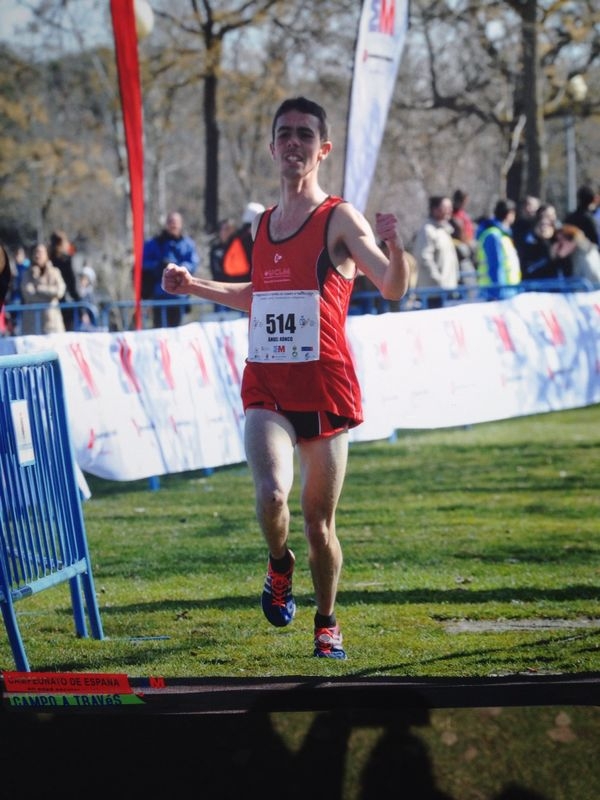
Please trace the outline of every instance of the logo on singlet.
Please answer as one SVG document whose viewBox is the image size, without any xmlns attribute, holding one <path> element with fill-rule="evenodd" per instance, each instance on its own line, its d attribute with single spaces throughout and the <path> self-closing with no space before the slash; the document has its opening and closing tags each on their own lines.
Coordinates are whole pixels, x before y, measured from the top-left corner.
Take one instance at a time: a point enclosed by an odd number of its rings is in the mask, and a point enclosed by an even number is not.
<svg viewBox="0 0 600 800">
<path fill-rule="evenodd" d="M 265 269 L 264 274 L 264 281 L 266 285 L 276 282 L 281 282 L 285 281 L 288 282 L 291 278 L 291 271 L 289 267 L 279 267 L 277 268 Z"/>
</svg>

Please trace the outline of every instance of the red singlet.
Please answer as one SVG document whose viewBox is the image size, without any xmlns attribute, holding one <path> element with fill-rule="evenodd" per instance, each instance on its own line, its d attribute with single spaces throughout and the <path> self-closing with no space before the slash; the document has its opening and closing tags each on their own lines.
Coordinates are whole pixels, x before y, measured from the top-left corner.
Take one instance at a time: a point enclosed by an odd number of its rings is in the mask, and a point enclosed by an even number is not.
<svg viewBox="0 0 600 800">
<path fill-rule="evenodd" d="M 265 363 L 246 361 L 242 382 L 241 395 L 244 408 L 259 406 L 290 411 L 330 412 L 346 419 L 350 428 L 363 422 L 361 393 L 345 331 L 345 324 L 354 280 L 345 278 L 333 266 L 327 250 L 327 228 L 333 209 L 343 200 L 329 196 L 315 209 L 296 233 L 282 241 L 273 241 L 268 230 L 273 207 L 262 214 L 252 253 L 252 292 L 278 292 L 296 290 L 313 290 L 319 292 L 320 320 L 320 360 L 295 363 Z"/>
</svg>

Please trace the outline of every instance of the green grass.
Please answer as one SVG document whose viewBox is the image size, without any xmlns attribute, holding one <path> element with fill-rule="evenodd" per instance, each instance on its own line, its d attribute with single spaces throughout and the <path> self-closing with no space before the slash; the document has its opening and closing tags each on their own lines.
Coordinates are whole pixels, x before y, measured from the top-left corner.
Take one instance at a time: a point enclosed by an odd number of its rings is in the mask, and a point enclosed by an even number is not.
<svg viewBox="0 0 600 800">
<path fill-rule="evenodd" d="M 213 474 L 187 473 L 161 477 L 161 489 L 151 492 L 147 481 L 115 483 L 88 476 L 93 497 L 83 505 L 105 640 L 75 638 L 68 587 L 62 585 L 17 602 L 19 623 L 32 670 L 125 672 L 132 676 L 162 675 L 171 677 L 370 676 L 486 676 L 522 673 L 576 673 L 600 671 L 600 614 L 598 585 L 600 577 L 600 406 L 448 430 L 399 432 L 395 442 L 352 443 L 347 478 L 336 521 L 345 559 L 337 610 L 350 657 L 345 663 L 312 658 L 313 599 L 296 484 L 292 498 L 291 544 L 298 558 L 294 587 L 299 609 L 292 626 L 275 630 L 263 618 L 259 602 L 267 555 L 254 515 L 253 489 L 246 464 L 216 470 Z M 0 642 L 0 666 L 15 668 L 5 635 Z"/>
<path fill-rule="evenodd" d="M 343 791 L 333 796 L 351 800 L 370 798 L 404 797 L 419 800 L 580 800 L 597 800 L 600 785 L 597 763 L 600 708 L 506 708 L 438 709 L 430 714 L 413 710 L 397 710 L 392 723 L 385 725 L 348 724 L 343 714 L 272 715 L 273 729 L 298 761 L 299 772 L 310 769 L 310 760 L 305 754 L 311 744 L 320 751 L 313 753 L 314 762 L 319 763 L 322 751 L 346 753 L 343 772 Z M 375 775 L 377 792 L 363 793 L 363 785 L 370 785 L 367 775 Z M 346 750 L 338 746 L 347 737 Z"/>
<path fill-rule="evenodd" d="M 598 532 L 600 473 L 600 405 L 588 408 L 451 430 L 399 432 L 396 441 L 353 444 L 337 522 L 345 560 L 337 605 L 350 660 L 336 663 L 311 657 L 313 601 L 296 486 L 292 499 L 292 545 L 298 558 L 294 581 L 299 613 L 290 628 L 276 630 L 264 620 L 259 603 L 267 554 L 254 517 L 253 489 L 246 464 L 220 469 L 208 476 L 199 473 L 164 476 L 159 491 L 150 492 L 148 482 L 114 483 L 87 476 L 93 495 L 83 508 L 105 636 L 105 640 L 76 639 L 68 588 L 62 585 L 17 602 L 18 619 L 33 670 L 123 672 L 131 676 L 266 678 L 273 676 L 442 677 L 600 673 L 600 542 Z M 353 800 L 391 796 L 483 800 L 532 797 L 538 800 L 591 800 L 600 796 L 600 775 L 597 767 L 600 709 L 592 706 L 476 708 L 471 709 L 378 709 L 371 723 L 360 723 L 360 711 L 345 711 L 141 718 L 137 728 L 123 727 L 125 719 L 93 718 L 78 728 L 73 720 L 14 714 L 10 721 L 23 724 L 24 739 L 47 751 L 49 732 L 75 752 L 92 724 L 105 732 L 102 737 L 130 754 L 132 786 L 146 779 L 149 735 L 153 753 L 164 753 L 165 772 L 156 771 L 153 783 L 172 786 L 170 763 L 189 764 L 188 782 L 200 775 L 206 797 L 243 797 L 248 786 L 263 786 L 266 769 L 273 771 L 272 752 L 279 753 L 277 767 L 308 784 L 304 797 L 314 794 L 314 775 L 320 774 L 321 795 Z M 5 637 L 0 642 L 0 667 L 13 670 L 12 654 Z M 366 773 L 376 776 L 380 789 L 363 789 Z M 105 784 L 121 780 L 104 763 Z"/>
</svg>

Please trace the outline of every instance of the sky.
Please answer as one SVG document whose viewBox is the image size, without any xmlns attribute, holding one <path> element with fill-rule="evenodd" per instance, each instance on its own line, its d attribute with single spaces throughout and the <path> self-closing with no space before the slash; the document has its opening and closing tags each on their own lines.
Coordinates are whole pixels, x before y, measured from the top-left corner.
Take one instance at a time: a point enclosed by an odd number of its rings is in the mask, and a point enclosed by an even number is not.
<svg viewBox="0 0 600 800">
<path fill-rule="evenodd" d="M 15 0 L 0 0 L 0 38 L 5 40 L 14 38 L 15 28 L 19 25 L 26 23 L 30 16 L 29 12 L 25 9 L 18 6 Z"/>
<path fill-rule="evenodd" d="M 19 32 L 34 18 L 27 6 L 32 4 L 26 0 L 0 0 L 0 40 L 9 41 L 16 43 L 23 39 L 23 34 Z M 80 0 L 75 4 L 70 4 L 70 8 L 76 9 L 78 13 L 85 17 L 87 26 L 86 31 L 87 44 L 100 40 L 109 38 L 113 35 L 108 25 L 108 0 L 106 2 L 104 13 L 98 10 L 98 3 L 93 0 Z M 78 45 L 74 37 L 71 46 L 77 50 Z M 23 44 L 31 44 L 32 40 L 29 40 Z M 63 43 L 68 47 L 68 39 Z"/>
</svg>

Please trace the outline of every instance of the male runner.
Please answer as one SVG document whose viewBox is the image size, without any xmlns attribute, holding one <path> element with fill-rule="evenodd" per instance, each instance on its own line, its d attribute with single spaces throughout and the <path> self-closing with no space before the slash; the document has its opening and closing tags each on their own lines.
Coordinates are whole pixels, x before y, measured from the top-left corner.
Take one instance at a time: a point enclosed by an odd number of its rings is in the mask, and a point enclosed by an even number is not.
<svg viewBox="0 0 600 800">
<path fill-rule="evenodd" d="M 163 289 L 173 294 L 190 294 L 249 313 L 249 346 L 241 392 L 245 415 L 245 449 L 255 486 L 256 514 L 270 554 L 262 597 L 263 613 L 274 626 L 288 626 L 297 611 L 291 587 L 295 558 L 288 544 L 290 515 L 288 500 L 293 483 L 295 450 L 299 457 L 303 521 L 316 604 L 313 653 L 317 657 L 346 659 L 341 632 L 334 610 L 343 557 L 336 531 L 335 515 L 346 471 L 348 452 L 348 430 L 363 421 L 360 389 L 345 334 L 345 323 L 353 284 L 359 270 L 366 274 L 387 300 L 400 300 L 408 289 L 409 267 L 393 214 L 376 214 L 376 235 L 362 214 L 341 198 L 328 195 L 318 184 L 319 167 L 332 151 L 325 109 L 302 96 L 285 100 L 276 111 L 272 126 L 271 155 L 280 172 L 280 196 L 276 204 L 254 219 L 252 229 L 254 240 L 251 281 L 238 285 L 194 277 L 186 270 L 169 263 L 163 274 Z M 377 243 L 384 240 L 389 259 Z"/>
</svg>

